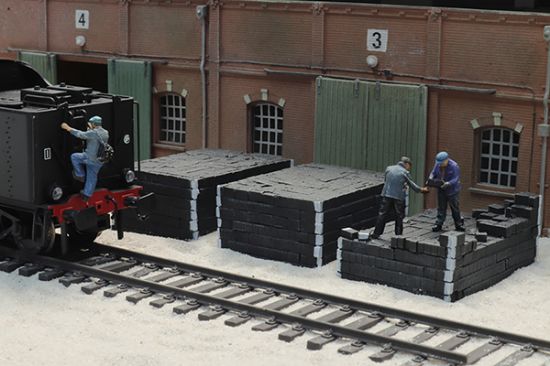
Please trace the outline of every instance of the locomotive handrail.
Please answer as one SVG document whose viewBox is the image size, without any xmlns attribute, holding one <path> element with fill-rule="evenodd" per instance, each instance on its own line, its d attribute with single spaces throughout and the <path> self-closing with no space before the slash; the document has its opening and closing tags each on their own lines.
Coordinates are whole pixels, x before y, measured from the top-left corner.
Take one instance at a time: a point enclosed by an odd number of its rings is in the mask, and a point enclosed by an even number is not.
<svg viewBox="0 0 550 366">
<path fill-rule="evenodd" d="M 139 102 L 134 99 L 134 104 L 136 107 L 136 120 L 135 118 L 136 123 L 135 124 L 136 128 L 136 132 L 137 142 L 136 140 L 137 146 L 137 164 L 138 168 L 137 171 L 141 173 L 141 160 L 140 147 L 141 149 L 140 142 L 141 141 L 140 134 L 140 127 L 139 123 L 140 117 L 140 113 Z"/>
</svg>

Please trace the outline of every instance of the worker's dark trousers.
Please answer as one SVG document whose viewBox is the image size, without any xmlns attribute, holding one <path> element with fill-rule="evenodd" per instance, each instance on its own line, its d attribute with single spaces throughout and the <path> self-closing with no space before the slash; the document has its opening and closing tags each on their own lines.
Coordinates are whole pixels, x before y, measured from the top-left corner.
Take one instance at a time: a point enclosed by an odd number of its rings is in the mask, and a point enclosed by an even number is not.
<svg viewBox="0 0 550 366">
<path fill-rule="evenodd" d="M 403 232 L 403 220 L 405 216 L 405 201 L 386 197 L 383 196 L 379 212 L 375 229 L 373 233 L 373 237 L 378 237 L 383 234 L 388 217 L 394 210 L 395 213 L 395 234 L 400 236 Z"/>
<path fill-rule="evenodd" d="M 462 226 L 463 222 L 460 211 L 459 206 L 459 193 L 451 196 L 447 196 L 444 190 L 438 188 L 438 209 L 436 223 L 438 225 L 443 225 L 445 221 L 447 213 L 447 206 L 450 207 L 455 226 Z"/>
</svg>

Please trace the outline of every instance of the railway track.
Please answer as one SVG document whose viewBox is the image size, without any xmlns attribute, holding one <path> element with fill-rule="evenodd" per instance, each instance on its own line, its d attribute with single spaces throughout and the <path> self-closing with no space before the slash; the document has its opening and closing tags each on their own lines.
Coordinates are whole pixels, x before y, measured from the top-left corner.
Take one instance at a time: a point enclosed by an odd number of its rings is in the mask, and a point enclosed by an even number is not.
<svg viewBox="0 0 550 366">
<path fill-rule="evenodd" d="M 454 365 L 473 364 L 503 347 L 509 351 L 497 366 L 513 366 L 539 352 L 550 360 L 550 341 L 523 336 L 349 299 L 233 274 L 108 246 L 96 244 L 92 250 L 78 252 L 65 259 L 53 256 L 35 255 L 0 246 L 0 271 L 11 272 L 18 270 L 19 275 L 30 276 L 37 274 L 40 280 L 49 281 L 57 279 L 66 286 L 78 284 L 87 295 L 101 290 L 106 297 L 123 296 L 130 302 L 148 301 L 153 307 L 173 306 L 174 313 L 185 314 L 196 311 L 200 320 L 212 320 L 224 315 L 231 315 L 224 320 L 227 326 L 238 326 L 251 322 L 253 331 L 280 331 L 278 338 L 289 343 L 300 336 L 308 336 L 307 349 L 318 350 L 337 339 L 346 340 L 347 344 L 337 350 L 344 355 L 365 351 L 367 344 L 379 346 L 376 352 L 367 355 L 372 361 L 381 362 L 391 359 L 398 352 L 408 353 L 411 357 L 405 366 L 418 366 L 438 360 Z M 479 346 L 468 352 L 460 352 L 460 347 L 474 341 Z M 434 336 L 442 341 L 428 346 Z M 414 335 L 405 339 L 399 335 L 406 332 Z"/>
</svg>

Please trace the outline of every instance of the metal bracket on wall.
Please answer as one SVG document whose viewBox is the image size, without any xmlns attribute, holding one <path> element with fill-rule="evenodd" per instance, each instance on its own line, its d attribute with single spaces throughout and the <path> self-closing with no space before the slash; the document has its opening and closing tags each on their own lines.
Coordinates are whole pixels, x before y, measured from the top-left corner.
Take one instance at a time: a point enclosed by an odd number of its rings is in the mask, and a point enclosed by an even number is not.
<svg viewBox="0 0 550 366">
<path fill-rule="evenodd" d="M 144 77 L 147 78 L 148 76 L 149 69 L 148 67 L 144 67 Z M 149 61 L 145 61 L 145 65 L 147 66 L 152 63 Z"/>
<path fill-rule="evenodd" d="M 538 133 L 539 137 L 549 137 L 550 135 L 550 125 L 546 124 L 539 124 L 538 127 Z"/>
<path fill-rule="evenodd" d="M 317 78 L 317 94 L 320 95 L 321 91 L 322 80 L 321 78 Z"/>
<path fill-rule="evenodd" d="M 359 89 L 360 81 L 357 79 L 354 80 L 354 84 L 353 91 L 354 97 L 358 97 L 359 95 Z"/>
</svg>

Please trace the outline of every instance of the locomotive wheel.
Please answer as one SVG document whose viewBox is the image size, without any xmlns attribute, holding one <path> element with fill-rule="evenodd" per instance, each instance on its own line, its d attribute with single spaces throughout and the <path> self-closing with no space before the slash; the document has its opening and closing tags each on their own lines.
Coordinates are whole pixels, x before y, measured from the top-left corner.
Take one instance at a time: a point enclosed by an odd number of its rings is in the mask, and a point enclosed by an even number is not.
<svg viewBox="0 0 550 366">
<path fill-rule="evenodd" d="M 67 228 L 67 232 L 71 246 L 76 247 L 84 248 L 89 247 L 93 244 L 99 233 L 97 230 L 85 231 L 78 231 L 74 225 L 69 225 Z"/>
<path fill-rule="evenodd" d="M 33 252 L 42 252 L 47 253 L 53 251 L 56 236 L 54 224 L 51 220 L 45 220 L 42 215 L 36 215 L 36 222 L 34 223 L 35 237 L 40 238 L 34 241 L 32 238 L 32 225 L 20 225 L 20 227 L 13 236 L 15 244 L 21 249 Z M 42 235 L 43 231 L 45 231 L 45 235 Z"/>
</svg>

